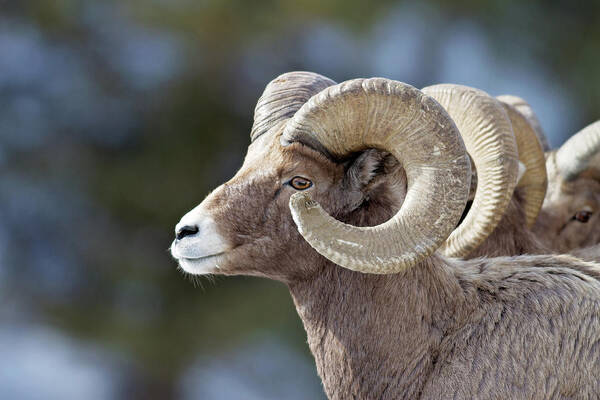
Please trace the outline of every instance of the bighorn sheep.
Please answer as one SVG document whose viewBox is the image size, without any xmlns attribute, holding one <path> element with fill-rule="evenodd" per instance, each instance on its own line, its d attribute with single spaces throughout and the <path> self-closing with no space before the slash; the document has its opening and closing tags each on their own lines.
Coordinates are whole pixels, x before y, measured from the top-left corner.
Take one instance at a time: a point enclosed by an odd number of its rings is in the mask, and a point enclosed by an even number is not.
<svg viewBox="0 0 600 400">
<path fill-rule="evenodd" d="M 379 78 L 352 80 L 339 84 L 314 73 L 298 72 L 281 75 L 267 86 L 257 105 L 251 143 L 241 170 L 180 220 L 171 250 L 182 269 L 192 274 L 258 275 L 286 282 L 308 335 L 308 342 L 328 396 L 333 399 L 362 398 L 519 398 L 592 397 L 600 393 L 600 266 L 565 256 L 536 256 L 464 261 L 448 260 L 434 251 L 443 243 L 460 219 L 469 193 L 470 163 L 455 123 L 435 100 L 409 85 Z"/>
<path fill-rule="evenodd" d="M 549 181 L 548 191 L 537 222 L 533 229 L 542 238 L 553 248 L 562 252 L 570 251 L 577 248 L 593 245 L 600 242 L 600 121 L 597 121 L 574 135 L 557 150 L 547 153 L 547 159 L 546 163 Z"/>
</svg>

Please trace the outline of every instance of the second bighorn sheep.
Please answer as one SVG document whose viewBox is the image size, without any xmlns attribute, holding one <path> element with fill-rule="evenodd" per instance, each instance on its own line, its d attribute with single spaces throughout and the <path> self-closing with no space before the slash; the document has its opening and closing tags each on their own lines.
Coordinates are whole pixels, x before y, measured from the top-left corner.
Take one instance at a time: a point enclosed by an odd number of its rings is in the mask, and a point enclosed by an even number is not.
<svg viewBox="0 0 600 400">
<path fill-rule="evenodd" d="M 588 246 L 593 246 L 600 241 L 600 121 L 591 124 L 574 135 L 557 150 L 549 151 L 546 137 L 532 108 L 525 100 L 515 96 L 499 96 L 501 100 L 512 105 L 522 113 L 533 128 L 546 153 L 546 167 L 548 175 L 548 189 L 536 223 L 532 228 L 535 234 L 547 249 L 559 252 L 573 251 Z M 578 254 L 586 254 L 589 258 L 594 252 L 589 249 L 585 252 L 578 252 Z M 600 251 L 594 259 L 600 260 Z"/>
<path fill-rule="evenodd" d="M 448 260 L 434 252 L 453 230 L 463 211 L 469 191 L 470 164 L 455 123 L 438 103 L 410 85 L 378 78 L 352 80 L 339 84 L 314 73 L 298 72 L 281 75 L 267 86 L 256 108 L 252 142 L 240 171 L 181 219 L 170 251 L 185 271 L 196 274 L 259 275 L 287 283 L 307 333 L 308 341 L 326 392 L 331 399 L 468 398 L 514 398 L 591 397 L 600 392 L 600 292 L 600 267 L 565 256 L 518 257 L 468 261 Z"/>
<path fill-rule="evenodd" d="M 547 153 L 547 164 L 549 182 L 548 191 L 541 210 L 539 218 L 534 230 L 538 235 L 546 240 L 549 246 L 563 252 L 600 243 L 600 121 L 597 121 L 574 135 L 557 150 Z"/>
<path fill-rule="evenodd" d="M 531 230 L 535 222 L 543 202 L 546 191 L 547 181 L 544 152 L 535 130 L 528 119 L 504 96 L 499 96 L 496 107 L 504 110 L 506 115 L 510 121 L 510 127 L 503 122 L 504 118 L 499 111 L 493 122 L 495 126 L 502 127 L 499 132 L 503 131 L 507 134 L 514 135 L 516 142 L 521 163 L 525 168 L 514 190 L 509 190 L 506 194 L 510 200 L 505 210 L 494 210 L 501 218 L 495 229 L 480 241 L 474 244 L 475 250 L 461 256 L 471 258 L 485 256 L 489 257 L 528 254 L 545 254 L 555 252 L 548 244 Z M 462 129 L 460 135 L 478 137 L 478 132 L 472 130 Z M 477 159 L 478 154 L 471 154 L 472 158 Z"/>
</svg>

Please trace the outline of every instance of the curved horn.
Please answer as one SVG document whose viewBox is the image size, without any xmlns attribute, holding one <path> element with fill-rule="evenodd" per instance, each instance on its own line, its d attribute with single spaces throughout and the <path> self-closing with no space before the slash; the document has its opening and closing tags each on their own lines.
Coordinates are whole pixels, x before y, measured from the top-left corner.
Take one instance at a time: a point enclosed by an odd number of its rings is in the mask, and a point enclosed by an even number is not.
<svg viewBox="0 0 600 400">
<path fill-rule="evenodd" d="M 460 131 L 466 147 L 476 165 L 478 184 L 471 209 L 459 227 L 454 230 L 444 245 L 444 254 L 454 257 L 464 257 L 478 247 L 496 227 L 503 215 L 512 197 L 518 174 L 518 154 L 515 140 L 510 122 L 503 108 L 497 100 L 480 90 L 460 85 L 442 84 L 423 88 L 423 92 L 433 97 L 446 109 Z"/>
<path fill-rule="evenodd" d="M 527 226 L 533 226 L 541 208 L 545 195 L 547 187 L 547 176 L 545 155 L 541 144 L 534 128 L 526 117 L 515 107 L 501 100 L 501 103 L 504 107 L 508 115 L 512 125 L 518 147 L 519 159 L 526 167 L 525 172 L 517 184 L 523 195 L 524 208 Z"/>
<path fill-rule="evenodd" d="M 500 101 L 509 105 L 513 106 L 518 111 L 527 119 L 529 123 L 533 128 L 541 145 L 544 152 L 550 150 L 550 147 L 545 133 L 542 128 L 538 118 L 530 105 L 523 99 L 517 96 L 511 95 L 502 95 L 495 97 Z"/>
<path fill-rule="evenodd" d="M 315 73 L 302 71 L 295 71 L 283 74 L 272 80 L 266 87 L 263 93 L 259 99 L 255 108 L 253 126 L 251 132 L 251 142 L 252 142 L 281 122 L 290 118 L 299 110 L 302 105 L 308 101 L 311 97 L 327 87 L 336 84 L 331 79 Z"/>
<path fill-rule="evenodd" d="M 446 238 L 458 221 L 467 201 L 470 175 L 470 163 L 456 126 L 440 105 L 414 87 L 400 82 L 380 78 L 351 80 L 324 90 L 309 100 L 286 125 L 283 135 L 286 142 L 318 143 L 333 157 L 341 158 L 368 148 L 376 148 L 392 153 L 403 166 L 407 174 L 408 189 L 403 205 L 396 215 L 383 224 L 372 227 L 357 227 L 340 222 L 331 217 L 305 192 L 296 193 L 290 199 L 291 212 L 301 234 L 313 248 L 328 259 L 348 269 L 379 274 L 400 272 L 433 253 Z"/>
<path fill-rule="evenodd" d="M 587 168 L 589 162 L 600 150 L 600 121 L 596 121 L 577 133 L 564 143 L 558 150 L 556 154 L 556 162 L 558 169 L 565 180 L 569 181 L 574 179 Z"/>
</svg>

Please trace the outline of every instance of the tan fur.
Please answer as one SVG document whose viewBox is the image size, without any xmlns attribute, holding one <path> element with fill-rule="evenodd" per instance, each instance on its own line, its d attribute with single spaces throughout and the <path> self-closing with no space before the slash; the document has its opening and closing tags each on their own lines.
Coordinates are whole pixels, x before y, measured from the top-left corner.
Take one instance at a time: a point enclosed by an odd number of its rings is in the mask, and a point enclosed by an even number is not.
<svg viewBox="0 0 600 400">
<path fill-rule="evenodd" d="M 308 334 L 308 341 L 328 396 L 333 399 L 469 398 L 593 398 L 600 390 L 599 322 L 598 317 L 600 283 L 596 280 L 600 271 L 597 265 L 583 266 L 575 259 L 559 259 L 546 256 L 471 261 L 453 264 L 435 257 L 402 274 L 386 276 L 361 275 L 331 265 L 313 279 L 289 285 L 293 298 Z M 591 269 L 596 279 L 586 272 Z"/>
<path fill-rule="evenodd" d="M 600 387 L 600 266 L 569 257 L 533 256 L 462 261 L 446 259 L 437 254 L 401 273 L 392 275 L 369 275 L 346 270 L 320 256 L 300 236 L 291 218 L 287 200 L 295 190 L 284 183 L 296 175 L 313 180 L 312 196 L 335 218 L 354 225 L 371 226 L 389 219 L 402 203 L 406 179 L 401 168 L 380 152 L 369 151 L 342 163 L 335 163 L 300 143 L 283 148 L 275 134 L 264 134 L 251 144 L 243 166 L 234 178 L 211 193 L 205 201 L 206 210 L 218 224 L 220 232 L 235 248 L 224 255 L 217 272 L 226 275 L 241 274 L 262 276 L 282 281 L 288 285 L 307 332 L 308 342 L 328 396 L 332 399 L 470 398 L 499 399 L 597 398 Z"/>
</svg>

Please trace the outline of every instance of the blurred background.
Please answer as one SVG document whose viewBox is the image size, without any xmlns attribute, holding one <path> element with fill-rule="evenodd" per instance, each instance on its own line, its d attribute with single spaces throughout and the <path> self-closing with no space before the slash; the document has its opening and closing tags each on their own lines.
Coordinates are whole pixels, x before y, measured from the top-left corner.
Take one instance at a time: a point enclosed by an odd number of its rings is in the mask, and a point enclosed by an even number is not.
<svg viewBox="0 0 600 400">
<path fill-rule="evenodd" d="M 302 326 L 286 288 L 277 282 L 241 277 L 191 280 L 181 274 L 167 252 L 177 220 L 240 167 L 249 139 L 254 106 L 267 82 L 287 70 L 317 71 L 339 82 L 350 78 L 384 76 L 420 87 L 445 81 L 475 86 L 495 95 L 511 93 L 526 98 L 536 111 L 553 147 L 600 116 L 600 2 L 536 1 L 493 0 L 475 1 L 368 2 L 355 0 L 252 1 L 234 0 L 0 0 L 0 399 L 324 399 Z"/>
</svg>

